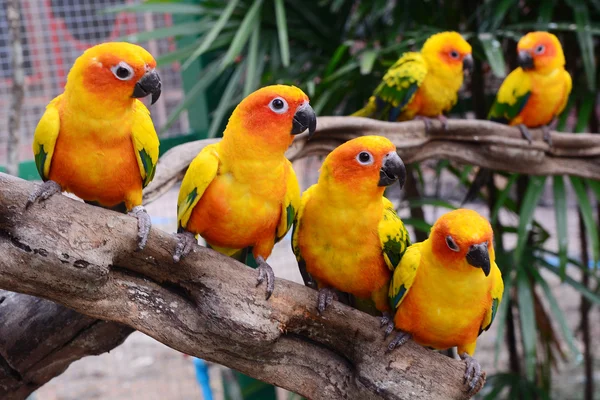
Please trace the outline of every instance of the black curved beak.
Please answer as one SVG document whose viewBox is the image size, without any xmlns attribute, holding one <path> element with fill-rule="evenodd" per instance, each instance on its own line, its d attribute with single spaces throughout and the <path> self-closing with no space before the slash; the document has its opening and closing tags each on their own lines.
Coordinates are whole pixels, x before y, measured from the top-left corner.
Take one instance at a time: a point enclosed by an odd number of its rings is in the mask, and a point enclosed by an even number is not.
<svg viewBox="0 0 600 400">
<path fill-rule="evenodd" d="M 524 50 L 520 50 L 518 54 L 518 63 L 522 68 L 526 70 L 535 68 L 534 67 L 534 63 L 533 59 L 530 54 L 530 53 Z"/>
<path fill-rule="evenodd" d="M 312 137 L 316 129 L 316 115 L 314 111 L 307 101 L 303 104 L 297 108 L 294 115 L 292 129 L 291 134 L 294 135 L 299 134 L 304 132 L 307 128 L 309 132 L 308 139 Z"/>
<path fill-rule="evenodd" d="M 152 99 L 151 104 L 154 104 L 159 98 L 161 94 L 161 82 L 160 78 L 158 74 L 155 70 L 152 70 L 147 72 L 140 78 L 136 84 L 133 92 L 132 97 L 137 98 L 141 98 L 145 97 L 150 94 L 152 94 Z"/>
<path fill-rule="evenodd" d="M 377 186 L 388 186 L 392 184 L 398 180 L 401 189 L 404 185 L 406 180 L 406 171 L 405 166 L 402 160 L 398 154 L 394 150 L 384 156 L 382 166 L 380 170 L 380 179 Z"/>
<path fill-rule="evenodd" d="M 488 243 L 484 242 L 479 244 L 471 245 L 466 255 L 466 259 L 469 264 L 475 267 L 482 269 L 486 277 L 489 275 L 491 269 L 488 248 Z"/>
<path fill-rule="evenodd" d="M 467 70 L 470 72 L 472 72 L 474 67 L 474 62 L 473 58 L 471 54 L 467 54 L 463 59 L 463 71 Z"/>
</svg>

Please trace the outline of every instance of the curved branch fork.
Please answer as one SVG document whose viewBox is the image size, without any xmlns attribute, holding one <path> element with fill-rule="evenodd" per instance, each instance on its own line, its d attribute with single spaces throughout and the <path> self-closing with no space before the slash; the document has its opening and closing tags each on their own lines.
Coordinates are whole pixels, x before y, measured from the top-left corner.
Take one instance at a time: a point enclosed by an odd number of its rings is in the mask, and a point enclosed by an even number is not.
<svg viewBox="0 0 600 400">
<path fill-rule="evenodd" d="M 174 236 L 153 228 L 146 250 L 136 253 L 136 220 L 131 217 L 95 207 L 58 195 L 25 211 L 24 205 L 28 195 L 34 188 L 34 184 L 0 173 L 0 288 L 50 299 L 91 317 L 124 323 L 179 351 L 228 366 L 254 377 L 314 399 L 469 399 L 462 384 L 465 364 L 411 343 L 386 355 L 382 332 L 375 318 L 338 303 L 331 306 L 322 317 L 315 312 L 316 292 L 303 286 L 278 278 L 270 301 L 263 301 L 262 288 L 255 289 L 255 272 L 234 260 L 199 246 L 179 264 L 172 263 L 171 252 L 175 245 Z"/>
</svg>

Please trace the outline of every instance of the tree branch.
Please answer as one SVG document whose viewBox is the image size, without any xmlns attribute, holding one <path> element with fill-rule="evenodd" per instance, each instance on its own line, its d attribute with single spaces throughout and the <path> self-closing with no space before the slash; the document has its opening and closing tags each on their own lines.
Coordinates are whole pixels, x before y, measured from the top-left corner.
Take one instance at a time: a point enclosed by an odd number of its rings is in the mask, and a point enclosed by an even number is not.
<svg viewBox="0 0 600 400">
<path fill-rule="evenodd" d="M 308 142 L 306 135 L 300 135 L 287 153 L 288 158 L 294 160 L 311 155 L 327 154 L 342 143 L 355 137 L 363 135 L 382 135 L 388 137 L 396 146 L 405 163 L 412 163 L 434 158 L 447 159 L 496 170 L 534 175 L 571 175 L 600 180 L 600 135 L 590 134 L 576 134 L 551 132 L 553 147 L 542 141 L 542 130 L 530 130 L 535 140 L 531 145 L 523 139 L 518 128 L 483 120 L 448 120 L 448 128 L 445 132 L 440 123 L 434 120 L 430 134 L 425 133 L 424 124 L 419 121 L 392 123 L 357 117 L 318 117 L 317 134 Z M 146 189 L 144 199 L 151 201 L 166 191 L 182 178 L 190 162 L 203 147 L 216 141 L 212 139 L 187 143 L 173 148 L 160 159 L 156 177 Z"/>
<path fill-rule="evenodd" d="M 136 219 L 92 206 L 58 195 L 25 211 L 24 203 L 35 185 L 0 173 L 0 253 L 0 287 L 53 300 L 91 317 L 123 323 L 149 335 L 177 350 L 231 367 L 251 376 L 315 399 L 345 398 L 350 399 L 467 399 L 462 382 L 465 364 L 410 343 L 388 355 L 375 318 L 336 302 L 322 318 L 315 311 L 316 291 L 282 279 L 277 279 L 275 291 L 269 302 L 263 299 L 261 288 L 255 289 L 255 271 L 223 255 L 199 246 L 179 264 L 172 264 L 171 253 L 176 241 L 173 236 L 157 229 L 152 230 L 147 249 L 136 253 Z"/>
</svg>

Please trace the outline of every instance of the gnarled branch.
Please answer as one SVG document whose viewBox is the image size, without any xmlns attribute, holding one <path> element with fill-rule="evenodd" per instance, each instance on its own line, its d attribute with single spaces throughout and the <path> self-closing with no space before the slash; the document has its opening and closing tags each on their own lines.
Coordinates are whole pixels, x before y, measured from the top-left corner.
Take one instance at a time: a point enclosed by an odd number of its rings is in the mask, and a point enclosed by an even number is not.
<svg viewBox="0 0 600 400">
<path fill-rule="evenodd" d="M 146 250 L 136 252 L 136 220 L 131 217 L 95 207 L 58 195 L 27 210 L 23 206 L 34 185 L 0 173 L 0 287 L 53 300 L 91 317 L 118 322 L 139 330 L 182 352 L 226 365 L 254 377 L 301 394 L 312 399 L 461 399 L 468 398 L 462 383 L 465 364 L 410 343 L 388 354 L 375 318 L 338 303 L 331 306 L 323 316 L 316 315 L 316 291 L 282 279 L 277 280 L 274 293 L 269 301 L 264 301 L 264 288 L 255 289 L 256 272 L 223 255 L 199 246 L 182 263 L 174 264 L 170 256 L 176 242 L 173 236 L 153 228 Z"/>
<path fill-rule="evenodd" d="M 542 130 L 531 130 L 534 140 L 532 144 L 523 139 L 517 128 L 482 120 L 449 120 L 447 130 L 443 129 L 440 123 L 433 122 L 431 131 L 427 134 L 421 121 L 391 123 L 356 117 L 319 117 L 315 136 L 308 142 L 306 135 L 299 136 L 288 152 L 288 157 L 294 160 L 310 155 L 327 154 L 343 142 L 362 135 L 382 135 L 388 137 L 396 146 L 405 163 L 411 163 L 434 158 L 448 159 L 491 169 L 536 175 L 572 175 L 600 180 L 600 136 L 593 134 L 575 134 L 551 132 L 553 146 L 542 141 Z M 173 148 L 160 159 L 155 179 L 145 192 L 144 198 L 148 201 L 155 199 L 181 179 L 190 162 L 203 147 L 216 141 L 212 139 L 187 143 Z"/>
</svg>

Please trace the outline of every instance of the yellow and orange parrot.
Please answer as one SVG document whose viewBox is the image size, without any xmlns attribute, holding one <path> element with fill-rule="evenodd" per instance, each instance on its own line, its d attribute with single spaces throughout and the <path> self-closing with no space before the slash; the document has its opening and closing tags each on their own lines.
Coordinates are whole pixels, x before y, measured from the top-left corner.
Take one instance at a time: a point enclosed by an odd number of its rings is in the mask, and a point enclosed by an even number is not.
<svg viewBox="0 0 600 400">
<path fill-rule="evenodd" d="M 463 70 L 473 68 L 472 50 L 470 45 L 458 32 L 444 32 L 433 35 L 427 39 L 420 52 L 406 52 L 400 58 L 387 72 L 364 108 L 352 114 L 354 116 L 368 117 L 388 121 L 403 121 L 417 118 L 423 120 L 428 130 L 430 127 L 429 117 L 439 119 L 445 127 L 447 122 L 444 113 L 449 111 L 457 102 L 457 94 L 463 82 Z"/>
<path fill-rule="evenodd" d="M 152 94 L 152 104 L 157 101 L 161 93 L 161 81 L 155 69 L 156 63 L 151 54 L 141 47 L 130 43 L 112 42 L 90 47 L 76 60 L 68 75 L 64 92 L 50 101 L 34 133 L 33 150 L 38 171 L 44 182 L 29 197 L 27 207 L 39 199 L 44 200 L 56 193 L 64 191 L 73 193 L 85 201 L 102 207 L 130 213 L 138 219 L 138 247 L 143 250 L 150 231 L 151 221 L 142 204 L 142 190 L 153 178 L 159 152 L 159 141 L 148 110 L 138 99 Z"/>
<path fill-rule="evenodd" d="M 349 141 L 338 147 L 327 156 L 322 166 L 318 182 L 303 193 L 292 239 L 293 250 L 296 255 L 302 275 L 307 285 L 319 289 L 317 309 L 322 313 L 335 296 L 335 290 L 350 294 L 359 299 L 371 300 L 379 311 L 383 313 L 382 325 L 388 322 L 391 314 L 388 292 L 392 274 L 410 243 L 408 233 L 390 201 L 383 196 L 385 188 L 397 181 L 403 186 L 406 178 L 405 167 L 394 146 L 388 139 L 378 136 L 364 136 Z"/>
<path fill-rule="evenodd" d="M 390 300 L 395 311 L 394 322 L 399 334 L 388 344 L 390 350 L 403 344 L 410 338 L 422 345 L 437 349 L 445 349 L 457 346 L 459 355 L 467 364 L 465 379 L 471 391 L 480 379 L 481 368 L 473 357 L 478 336 L 490 327 L 501 302 L 504 288 L 501 273 L 495 262 L 493 243 L 493 233 L 490 223 L 476 212 L 468 209 L 459 209 L 450 212 L 439 218 L 433 226 L 428 239 L 410 246 L 395 270 L 389 292 Z"/>
<path fill-rule="evenodd" d="M 550 33 L 541 31 L 528 33 L 520 39 L 517 46 L 519 67 L 510 73 L 502 83 L 488 117 L 492 120 L 518 126 L 524 138 L 531 142 L 531 135 L 527 128 L 543 127 L 544 140 L 551 145 L 551 139 L 548 126 L 565 108 L 572 88 L 572 80 L 570 75 L 565 69 L 565 59 L 561 45 L 557 37 Z"/>
<path fill-rule="evenodd" d="M 311 136 L 316 128 L 316 116 L 305 93 L 294 86 L 274 85 L 262 88 L 247 96 L 233 111 L 220 142 L 205 147 L 192 162 L 183 180 L 178 199 L 178 243 L 173 258 L 177 262 L 192 250 L 198 234 L 204 238 L 209 246 L 220 252 L 250 264 L 255 260 L 259 270 L 258 285 L 266 279 L 268 300 L 274 288 L 274 277 L 272 269 L 265 261 L 270 254 L 275 243 L 285 236 L 292 225 L 300 202 L 300 191 L 296 176 L 291 164 L 285 157 L 285 153 L 296 135 L 308 129 Z M 254 260 L 245 261 L 249 252 Z"/>
</svg>

